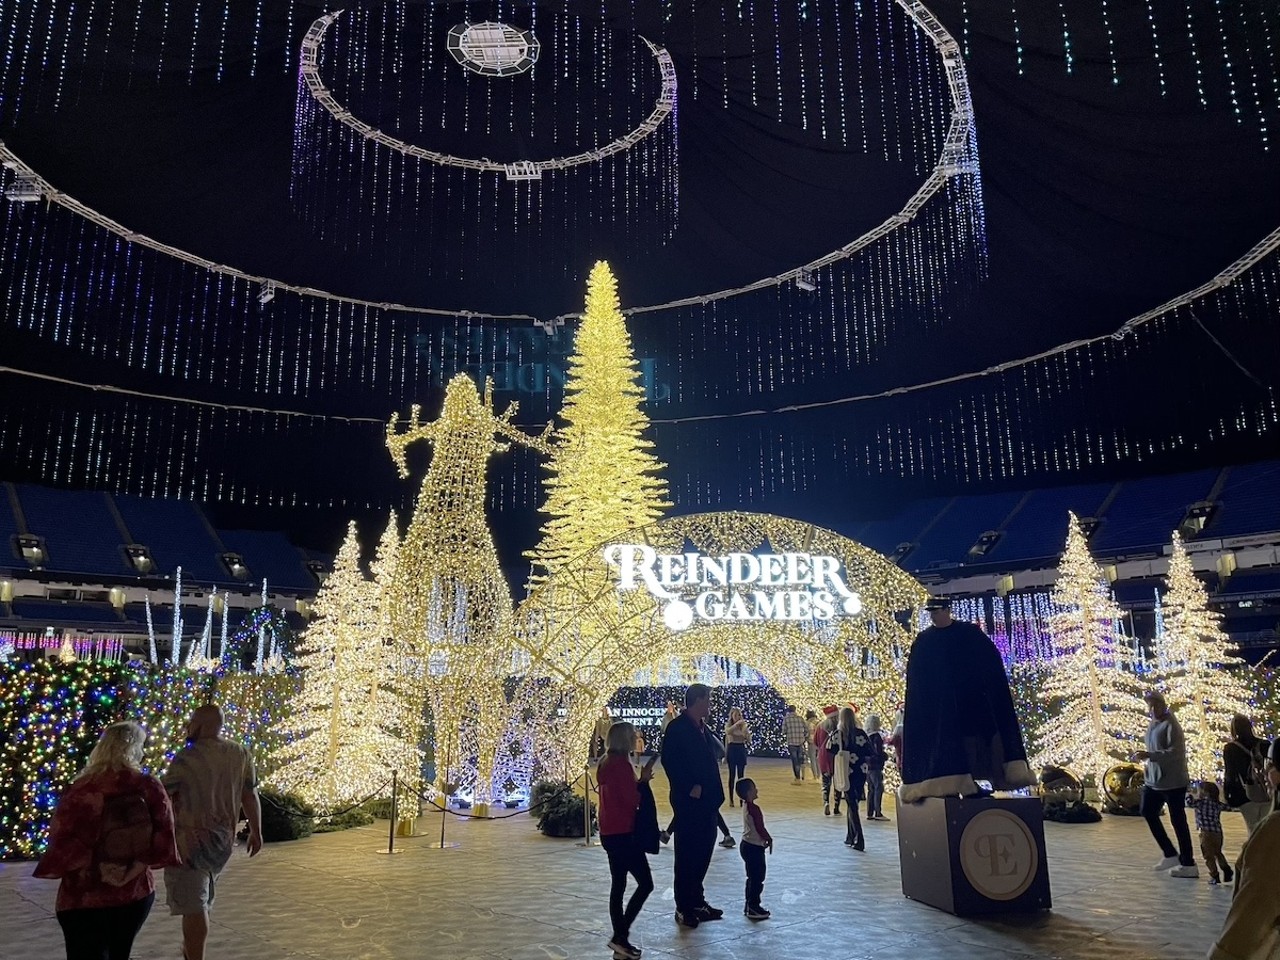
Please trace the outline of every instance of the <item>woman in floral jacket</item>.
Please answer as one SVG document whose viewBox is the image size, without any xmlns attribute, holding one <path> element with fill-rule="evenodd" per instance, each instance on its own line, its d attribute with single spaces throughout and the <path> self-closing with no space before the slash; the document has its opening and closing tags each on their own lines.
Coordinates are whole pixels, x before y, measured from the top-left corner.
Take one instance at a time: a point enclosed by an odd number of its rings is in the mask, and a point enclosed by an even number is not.
<svg viewBox="0 0 1280 960">
<path fill-rule="evenodd" d="M 849 766 L 847 800 L 847 832 L 845 844 L 858 851 L 865 850 L 865 842 L 859 812 L 859 801 L 863 799 L 866 784 L 868 764 L 873 752 L 868 735 L 858 724 L 856 713 L 850 706 L 841 710 L 838 726 L 842 760 L 846 753 Z"/>
<path fill-rule="evenodd" d="M 34 871 L 34 877 L 60 880 L 55 911 L 64 936 L 68 960 L 129 960 L 133 942 L 154 903 L 155 887 L 150 869 L 178 865 L 172 809 L 162 783 L 139 770 L 146 736 L 139 724 L 124 721 L 109 726 L 90 755 L 86 767 L 61 796 L 54 812 L 47 850 Z"/>
</svg>

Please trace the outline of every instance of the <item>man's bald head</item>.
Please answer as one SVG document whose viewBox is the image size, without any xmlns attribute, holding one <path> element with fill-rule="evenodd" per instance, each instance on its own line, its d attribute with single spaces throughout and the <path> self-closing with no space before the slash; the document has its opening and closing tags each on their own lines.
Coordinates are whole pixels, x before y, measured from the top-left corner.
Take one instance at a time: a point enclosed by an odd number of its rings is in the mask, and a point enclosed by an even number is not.
<svg viewBox="0 0 1280 960">
<path fill-rule="evenodd" d="M 190 740 L 209 739 L 216 738 L 220 735 L 224 721 L 223 712 L 216 704 L 207 704 L 197 708 L 193 713 L 188 726 L 187 737 Z"/>
</svg>

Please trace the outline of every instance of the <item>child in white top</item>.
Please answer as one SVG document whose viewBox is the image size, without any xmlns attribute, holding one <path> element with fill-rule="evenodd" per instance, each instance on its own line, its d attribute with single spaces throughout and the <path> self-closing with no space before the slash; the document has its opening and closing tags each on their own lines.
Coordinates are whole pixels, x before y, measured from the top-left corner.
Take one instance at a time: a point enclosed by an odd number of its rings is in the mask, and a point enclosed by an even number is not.
<svg viewBox="0 0 1280 960">
<path fill-rule="evenodd" d="M 770 911 L 762 907 L 760 900 L 762 894 L 766 872 L 765 852 L 773 850 L 773 839 L 765 827 L 763 814 L 757 804 L 758 792 L 754 781 L 744 777 L 736 783 L 736 791 L 743 804 L 743 832 L 739 848 L 746 872 L 745 900 L 744 913 L 748 919 L 761 920 L 770 918 Z"/>
</svg>

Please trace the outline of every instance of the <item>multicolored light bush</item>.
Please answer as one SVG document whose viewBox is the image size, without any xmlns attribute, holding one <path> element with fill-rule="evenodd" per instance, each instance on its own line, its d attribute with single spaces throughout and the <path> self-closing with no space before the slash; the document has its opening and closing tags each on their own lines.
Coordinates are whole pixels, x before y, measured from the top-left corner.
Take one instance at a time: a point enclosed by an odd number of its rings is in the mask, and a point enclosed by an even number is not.
<svg viewBox="0 0 1280 960">
<path fill-rule="evenodd" d="M 162 773 L 183 741 L 187 719 L 194 708 L 209 701 L 220 704 L 226 715 L 225 735 L 248 746 L 260 768 L 280 739 L 280 723 L 296 690 L 297 679 L 290 675 L 256 675 L 224 672 L 206 673 L 177 667 L 114 663 L 46 661 L 0 664 L 0 859 L 36 858 L 45 846 L 51 814 L 63 789 L 77 776 L 105 725 L 122 720 L 136 720 L 150 733 L 143 760 L 147 772 Z"/>
</svg>

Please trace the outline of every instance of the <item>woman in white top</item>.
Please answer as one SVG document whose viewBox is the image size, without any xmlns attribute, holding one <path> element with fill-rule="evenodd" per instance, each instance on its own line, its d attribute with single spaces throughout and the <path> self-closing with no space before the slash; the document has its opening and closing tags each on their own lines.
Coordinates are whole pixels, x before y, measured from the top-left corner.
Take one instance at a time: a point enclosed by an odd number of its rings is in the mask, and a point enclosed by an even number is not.
<svg viewBox="0 0 1280 960">
<path fill-rule="evenodd" d="M 749 735 L 749 727 L 741 710 L 735 707 L 730 711 L 728 723 L 725 730 L 726 763 L 728 768 L 728 795 L 730 807 L 734 805 L 735 794 L 734 789 L 735 781 L 743 777 L 747 760 L 747 750 L 746 745 Z"/>
</svg>

